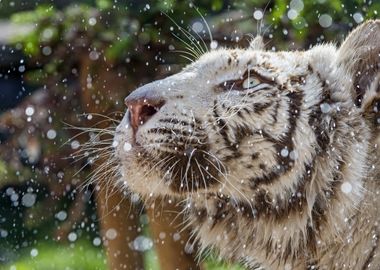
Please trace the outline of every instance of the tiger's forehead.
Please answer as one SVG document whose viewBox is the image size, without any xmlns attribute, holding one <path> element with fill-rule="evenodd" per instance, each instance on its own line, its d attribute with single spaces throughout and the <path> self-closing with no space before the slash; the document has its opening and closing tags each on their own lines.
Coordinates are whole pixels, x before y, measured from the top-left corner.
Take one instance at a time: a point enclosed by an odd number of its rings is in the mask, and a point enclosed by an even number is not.
<svg viewBox="0 0 380 270">
<path fill-rule="evenodd" d="M 281 51 L 277 52 L 252 50 L 248 49 L 221 49 L 209 52 L 203 55 L 195 62 L 185 69 L 191 69 L 204 70 L 212 67 L 227 70 L 233 68 L 240 67 L 261 66 L 270 68 L 270 64 L 280 66 L 285 64 L 288 66 L 293 66 L 294 64 L 305 60 L 305 52 L 301 51 L 289 52 Z"/>
<path fill-rule="evenodd" d="M 244 73 L 247 68 L 255 68 L 270 73 L 276 73 L 285 72 L 285 73 L 298 71 L 300 69 L 304 69 L 308 61 L 307 53 L 302 51 L 288 52 L 281 51 L 277 52 L 267 51 L 262 51 L 247 49 L 219 49 L 207 53 L 203 55 L 195 62 L 184 69 L 185 72 L 190 71 L 206 77 L 210 75 L 214 76 L 229 73 Z"/>
</svg>

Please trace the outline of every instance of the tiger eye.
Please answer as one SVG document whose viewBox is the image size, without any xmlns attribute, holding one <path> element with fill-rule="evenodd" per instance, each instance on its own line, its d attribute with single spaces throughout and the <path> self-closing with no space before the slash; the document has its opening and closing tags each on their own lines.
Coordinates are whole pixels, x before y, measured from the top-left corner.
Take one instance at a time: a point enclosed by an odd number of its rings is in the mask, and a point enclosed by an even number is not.
<svg viewBox="0 0 380 270">
<path fill-rule="evenodd" d="M 245 89 L 249 89 L 254 87 L 260 84 L 260 81 L 255 78 L 249 77 L 243 81 L 242 86 Z"/>
</svg>

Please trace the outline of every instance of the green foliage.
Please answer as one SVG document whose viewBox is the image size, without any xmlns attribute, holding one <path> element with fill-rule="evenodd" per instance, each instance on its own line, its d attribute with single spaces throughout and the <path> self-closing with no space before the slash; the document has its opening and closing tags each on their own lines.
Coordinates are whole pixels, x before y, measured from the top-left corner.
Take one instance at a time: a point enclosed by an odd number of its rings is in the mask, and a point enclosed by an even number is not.
<svg viewBox="0 0 380 270">
<path fill-rule="evenodd" d="M 195 18 L 199 16 L 196 8 L 208 16 L 229 10 L 236 10 L 242 12 L 245 22 L 251 25 L 251 33 L 256 30 L 255 24 L 259 23 L 268 29 L 262 29 L 273 35 L 276 42 L 281 47 L 288 38 L 293 38 L 302 45 L 334 38 L 338 32 L 345 32 L 349 29 L 340 27 L 345 24 L 350 28 L 358 24 L 352 17 L 356 12 L 365 19 L 375 18 L 380 7 L 380 3 L 374 2 L 364 2 L 360 0 L 304 1 L 299 0 L 287 1 L 276 0 L 272 3 L 265 0 L 254 0 L 246 2 L 228 2 L 221 0 L 196 1 L 194 7 L 186 1 L 153 1 L 149 4 L 130 4 L 122 2 L 116 3 L 110 0 L 96 0 L 94 5 L 80 4 L 69 6 L 62 10 L 55 9 L 52 5 L 41 5 L 32 11 L 22 12 L 12 16 L 13 22 L 32 23 L 36 25 L 33 32 L 14 41 L 22 43 L 26 54 L 33 56 L 41 56 L 41 50 L 46 44 L 50 46 L 72 42 L 79 38 L 85 39 L 82 46 L 103 48 L 107 57 L 114 61 L 136 54 L 134 48 L 156 43 L 161 40 L 173 39 L 170 29 L 173 23 L 161 13 L 166 13 L 183 27 L 187 29 Z M 318 21 L 322 13 L 330 16 L 333 23 L 331 27 L 324 29 L 319 25 Z M 258 9 L 265 11 L 263 22 L 254 20 L 252 16 L 253 11 Z M 230 22 L 235 28 L 239 29 L 239 22 Z M 142 43 L 139 36 L 143 33 L 145 37 Z"/>
<path fill-rule="evenodd" d="M 108 0 L 96 0 L 96 6 L 100 9 L 107 9 L 111 7 L 112 7 L 112 1 Z"/>
<path fill-rule="evenodd" d="M 12 17 L 13 22 L 18 23 L 37 23 L 41 21 L 45 20 L 51 17 L 56 11 L 54 7 L 53 6 L 43 5 L 39 5 L 35 10 L 31 11 L 26 11 L 13 14 Z"/>
<path fill-rule="evenodd" d="M 27 78 L 36 79 L 41 83 L 45 79 L 58 76 L 65 77 L 78 59 L 72 59 L 71 54 L 84 55 L 93 50 L 110 62 L 123 62 L 128 58 L 144 64 L 149 60 L 147 54 L 141 54 L 141 50 L 150 48 L 153 55 L 158 50 L 168 51 L 168 41 L 176 48 L 181 48 L 182 44 L 173 38 L 172 30 L 174 25 L 173 21 L 177 22 L 186 30 L 192 20 L 200 15 L 192 5 L 185 1 L 156 1 L 151 4 L 140 4 L 130 5 L 121 3 L 116 5 L 110 0 L 97 0 L 95 5 L 76 4 L 68 6 L 62 10 L 56 9 L 51 5 L 40 6 L 33 10 L 14 14 L 12 18 L 13 22 L 34 25 L 34 30 L 24 36 L 15 37 L 14 42 L 21 45 L 26 55 L 43 63 L 40 71 L 33 71 L 31 75 L 27 74 Z M 223 1 L 214 0 L 212 1 L 204 1 L 204 4 L 199 5 L 200 11 L 205 14 L 207 9 L 220 12 L 223 7 Z M 170 16 L 174 21 L 169 20 L 166 16 Z M 176 61 L 181 61 L 177 56 Z M 163 12 L 169 14 L 164 16 Z M 175 31 L 180 32 L 176 27 Z"/>
<path fill-rule="evenodd" d="M 212 3 L 211 7 L 212 11 L 218 11 L 222 10 L 224 1 L 222 0 L 213 0 Z"/>
<path fill-rule="evenodd" d="M 1 182 L 4 182 L 8 177 L 8 173 L 7 164 L 4 162 L 0 160 L 0 182 L 0 186 L 4 184 L 2 183 Z"/>
<path fill-rule="evenodd" d="M 272 6 L 268 1 L 254 0 L 246 3 L 242 2 L 236 2 L 235 7 L 242 9 L 253 10 L 260 9 L 265 11 L 264 24 L 266 27 L 270 26 L 268 31 L 273 37 L 274 43 L 278 49 L 287 49 L 289 41 L 294 41 L 299 44 L 298 48 L 306 47 L 313 43 L 337 40 L 337 35 L 346 34 L 348 30 L 354 27 L 361 22 L 360 18 L 361 16 L 365 19 L 377 18 L 380 7 L 380 2 L 376 1 L 346 0 L 330 0 L 332 1 L 322 0 L 311 1 L 295 0 L 289 1 L 275 0 Z M 332 24 L 325 28 L 321 26 L 319 20 L 322 15 L 326 15 L 331 18 Z"/>
</svg>

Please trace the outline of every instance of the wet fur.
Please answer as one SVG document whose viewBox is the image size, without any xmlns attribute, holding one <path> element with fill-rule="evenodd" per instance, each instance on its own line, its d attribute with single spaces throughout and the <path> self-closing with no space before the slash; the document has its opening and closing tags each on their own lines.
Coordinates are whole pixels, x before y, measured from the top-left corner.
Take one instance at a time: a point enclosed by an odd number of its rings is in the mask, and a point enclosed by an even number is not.
<svg viewBox="0 0 380 270">
<path fill-rule="evenodd" d="M 251 269 L 380 269 L 380 258 L 377 254 L 379 233 L 379 182 L 378 140 L 380 25 L 380 21 L 368 21 L 351 33 L 341 47 L 330 45 L 319 45 L 307 51 L 283 52 L 270 52 L 263 50 L 262 42 L 257 37 L 249 49 L 221 49 L 209 52 L 179 73 L 165 79 L 145 85 L 131 94 L 131 99 L 148 94 L 166 99 L 165 105 L 133 135 L 126 115 L 116 131 L 115 140 L 119 143 L 116 152 L 122 177 L 120 181 L 126 188 L 147 198 L 172 196 L 182 199 L 187 220 L 203 248 L 215 248 L 223 259 L 242 262 Z M 242 91 L 234 89 L 246 76 L 260 79 L 262 87 Z M 122 148 L 126 142 L 134 145 L 128 153 Z"/>
</svg>

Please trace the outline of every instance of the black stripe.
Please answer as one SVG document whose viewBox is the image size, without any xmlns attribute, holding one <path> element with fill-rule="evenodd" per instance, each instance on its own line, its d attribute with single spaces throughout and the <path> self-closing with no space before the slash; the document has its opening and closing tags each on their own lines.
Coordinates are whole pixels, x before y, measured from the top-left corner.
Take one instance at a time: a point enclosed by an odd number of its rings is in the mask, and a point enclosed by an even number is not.
<svg viewBox="0 0 380 270">
<path fill-rule="evenodd" d="M 158 128 L 152 128 L 147 131 L 147 133 L 159 134 L 172 135 L 178 136 L 182 135 L 185 136 L 194 136 L 203 137 L 207 136 L 203 133 L 194 131 L 190 132 L 186 129 L 179 129 L 173 128 L 162 127 Z"/>
<path fill-rule="evenodd" d="M 164 119 L 159 119 L 158 122 L 165 123 L 175 124 L 179 124 L 183 126 L 189 126 L 194 127 L 194 123 L 191 121 L 190 123 L 184 120 L 180 120 L 175 118 L 166 118 Z M 195 123 L 200 125 L 201 123 L 201 121 L 199 119 L 195 118 L 193 119 L 192 119 Z"/>
<path fill-rule="evenodd" d="M 378 245 L 379 241 L 379 237 L 376 233 L 375 235 L 376 241 L 377 242 L 373 243 L 373 246 L 370 253 L 369 254 L 365 262 L 362 267 L 362 270 L 368 269 L 370 267 L 368 267 L 369 265 L 372 261 L 376 254 L 376 252 Z"/>
<path fill-rule="evenodd" d="M 230 146 L 231 144 L 227 134 L 227 128 L 228 130 L 227 124 L 220 116 L 217 109 L 217 102 L 218 101 L 214 100 L 213 113 L 214 119 L 218 126 L 219 127 L 218 132 L 221 134 L 226 146 Z"/>
<path fill-rule="evenodd" d="M 272 114 L 273 120 L 274 120 L 272 124 L 273 124 L 273 125 L 277 123 L 278 119 L 277 117 L 279 108 L 280 106 L 280 100 L 276 100 L 276 103 L 273 115 Z"/>
<path fill-rule="evenodd" d="M 241 155 L 240 151 L 238 150 L 238 146 L 240 142 L 240 140 L 246 136 L 250 135 L 249 134 L 246 130 L 235 130 L 236 133 L 233 134 L 235 138 L 235 141 L 231 141 L 227 133 L 229 129 L 226 122 L 222 119 L 221 119 L 217 110 L 217 104 L 214 100 L 213 115 L 219 128 L 218 131 L 219 133 L 222 137 L 226 147 L 226 149 L 228 149 L 230 153 L 225 154 L 224 152 L 225 156 L 222 161 L 226 161 L 240 157 Z"/>
<path fill-rule="evenodd" d="M 261 114 L 263 112 L 273 104 L 272 102 L 269 102 L 260 104 L 258 103 L 254 104 L 254 110 L 253 112 L 257 114 Z"/>
<path fill-rule="evenodd" d="M 295 149 L 293 141 L 293 137 L 296 130 L 298 118 L 299 118 L 302 104 L 303 100 L 303 93 L 298 91 L 296 92 L 292 92 L 287 95 L 289 99 L 289 128 L 287 132 L 284 137 L 283 141 L 279 141 L 275 140 L 268 135 L 268 140 L 274 143 L 277 154 L 276 158 L 277 162 L 276 166 L 270 171 L 264 175 L 260 177 L 254 177 L 249 179 L 252 188 L 255 189 L 261 184 L 267 184 L 271 183 L 287 172 L 293 167 L 294 163 L 289 157 L 289 155 L 284 158 L 281 154 L 281 150 L 285 148 L 289 151 L 289 153 Z"/>
<path fill-rule="evenodd" d="M 320 87 L 322 88 L 322 95 L 321 100 L 317 104 L 313 106 L 312 111 L 309 116 L 308 122 L 310 126 L 314 132 L 316 139 L 317 143 L 319 147 L 318 151 L 324 152 L 327 148 L 330 143 L 330 139 L 328 134 L 328 130 L 321 125 L 323 114 L 321 110 L 321 105 L 325 103 L 329 104 L 333 103 L 331 95 L 331 90 L 328 86 L 325 81 L 318 72 L 314 72 L 313 68 L 309 63 L 308 69 L 316 75 L 320 83 Z"/>
</svg>

